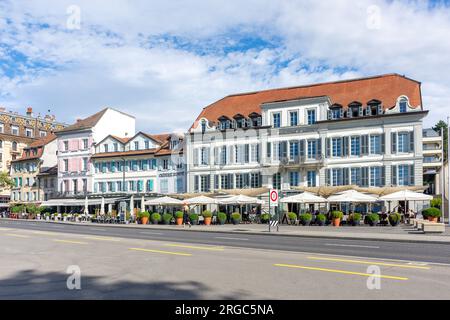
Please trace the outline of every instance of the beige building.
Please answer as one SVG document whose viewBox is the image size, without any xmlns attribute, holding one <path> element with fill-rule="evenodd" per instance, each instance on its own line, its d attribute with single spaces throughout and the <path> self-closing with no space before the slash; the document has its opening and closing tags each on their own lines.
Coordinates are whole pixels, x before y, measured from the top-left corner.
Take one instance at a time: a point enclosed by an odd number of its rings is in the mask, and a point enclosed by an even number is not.
<svg viewBox="0 0 450 320">
<path fill-rule="evenodd" d="M 6 111 L 5 108 L 0 108 L 0 170 L 6 172 L 10 172 L 11 161 L 17 159 L 21 156 L 24 149 L 35 141 L 46 136 L 52 132 L 63 128 L 67 125 L 57 122 L 55 116 L 45 115 L 47 116 L 33 115 L 32 108 L 27 108 L 26 115 L 21 115 L 16 112 Z M 11 194 L 11 190 L 5 189 L 0 191 L 0 202 L 8 202 Z"/>
</svg>

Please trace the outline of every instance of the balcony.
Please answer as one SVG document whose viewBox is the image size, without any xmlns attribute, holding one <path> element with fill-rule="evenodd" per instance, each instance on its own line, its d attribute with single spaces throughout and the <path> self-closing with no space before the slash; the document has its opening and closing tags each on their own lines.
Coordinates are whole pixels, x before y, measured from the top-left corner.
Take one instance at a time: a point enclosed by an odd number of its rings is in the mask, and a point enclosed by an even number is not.
<svg viewBox="0 0 450 320">
<path fill-rule="evenodd" d="M 264 164 L 267 166 L 274 165 L 278 165 L 281 167 L 287 168 L 310 167 L 322 167 L 324 164 L 324 155 L 316 155 L 315 157 L 311 158 L 307 156 L 282 157 L 278 160 L 270 159 L 264 159 L 266 160 Z"/>
</svg>

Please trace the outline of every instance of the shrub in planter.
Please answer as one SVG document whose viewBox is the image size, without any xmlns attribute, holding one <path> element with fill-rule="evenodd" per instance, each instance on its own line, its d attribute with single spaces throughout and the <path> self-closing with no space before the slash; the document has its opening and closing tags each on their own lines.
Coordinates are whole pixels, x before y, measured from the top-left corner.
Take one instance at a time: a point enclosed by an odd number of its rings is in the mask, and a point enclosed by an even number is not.
<svg viewBox="0 0 450 320">
<path fill-rule="evenodd" d="M 339 227 L 340 225 L 341 220 L 343 216 L 343 213 L 340 211 L 332 211 L 331 213 L 332 221 L 334 226 Z"/>
<path fill-rule="evenodd" d="M 175 213 L 176 223 L 178 225 L 182 225 L 183 223 L 183 219 L 184 215 L 182 211 L 178 211 Z"/>
<path fill-rule="evenodd" d="M 198 214 L 192 213 L 191 215 L 190 213 L 189 219 L 190 217 L 191 224 L 196 225 L 198 224 Z"/>
<path fill-rule="evenodd" d="M 325 225 L 326 220 L 326 216 L 323 214 L 318 214 L 316 217 L 316 221 L 319 226 L 321 226 Z"/>
<path fill-rule="evenodd" d="M 424 218 L 430 220 L 428 221 L 437 222 L 438 217 L 442 216 L 441 215 L 441 210 L 437 208 L 431 207 L 430 208 L 424 209 L 422 212 Z"/>
<path fill-rule="evenodd" d="M 436 208 L 441 209 L 442 201 L 442 199 L 440 198 L 436 198 L 432 199 L 430 203 L 431 207 L 432 207 Z"/>
<path fill-rule="evenodd" d="M 379 220 L 379 215 L 376 213 L 372 213 L 367 215 L 367 219 L 370 226 L 376 226 L 380 219 Z"/>
<path fill-rule="evenodd" d="M 349 218 L 352 225 L 355 226 L 360 225 L 360 223 L 362 215 L 359 213 L 352 213 Z"/>
<path fill-rule="evenodd" d="M 147 224 L 150 216 L 150 213 L 146 211 L 144 212 L 139 212 L 137 216 L 140 220 L 142 224 Z"/>
<path fill-rule="evenodd" d="M 261 215 L 261 220 L 260 218 L 262 224 L 268 223 L 270 219 L 270 215 L 267 213 Z"/>
<path fill-rule="evenodd" d="M 161 215 L 158 213 L 152 213 L 151 216 L 151 220 L 153 224 L 158 224 L 161 220 Z"/>
<path fill-rule="evenodd" d="M 170 224 L 171 221 L 173 217 L 172 214 L 166 213 L 165 213 L 162 218 L 164 224 L 166 225 Z"/>
<path fill-rule="evenodd" d="M 392 226 L 397 226 L 399 223 L 401 219 L 401 215 L 397 213 L 391 213 L 388 218 L 389 222 L 391 225 Z"/>
<path fill-rule="evenodd" d="M 202 216 L 204 217 L 204 221 L 205 225 L 210 225 L 211 223 L 212 215 L 211 211 L 207 210 L 205 210 L 204 212 L 203 210 Z"/>
<path fill-rule="evenodd" d="M 241 214 L 237 212 L 236 212 L 231 215 L 233 223 L 234 224 L 236 225 L 240 223 L 241 221 Z"/>
<path fill-rule="evenodd" d="M 225 224 L 225 223 L 227 219 L 227 215 L 225 213 L 221 212 L 219 212 L 217 216 L 218 220 L 221 225 Z"/>
<path fill-rule="evenodd" d="M 296 223 L 297 218 L 297 214 L 293 212 L 289 212 L 288 214 L 288 218 L 291 223 L 294 224 Z"/>
<path fill-rule="evenodd" d="M 312 219 L 312 215 L 309 213 L 303 213 L 305 214 L 300 214 L 299 219 L 301 223 L 303 226 L 307 226 L 310 225 Z"/>
</svg>

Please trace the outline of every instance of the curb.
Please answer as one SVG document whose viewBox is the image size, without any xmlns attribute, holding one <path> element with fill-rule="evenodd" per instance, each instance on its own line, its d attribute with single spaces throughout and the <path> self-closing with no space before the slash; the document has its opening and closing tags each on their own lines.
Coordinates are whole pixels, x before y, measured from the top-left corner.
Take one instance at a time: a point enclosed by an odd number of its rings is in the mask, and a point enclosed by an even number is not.
<svg viewBox="0 0 450 320">
<path fill-rule="evenodd" d="M 311 238 L 332 239 L 352 240 L 375 241 L 392 242 L 415 243 L 420 243 L 441 244 L 450 245 L 450 241 L 442 240 L 396 239 L 375 238 L 371 237 L 341 236 L 321 235 L 313 234 L 309 235 L 305 234 L 284 234 L 255 231 L 212 230 L 192 230 L 191 228 L 187 229 L 173 229 L 157 227 L 144 227 L 132 224 L 133 225 L 107 224 L 96 224 L 88 223 L 90 224 L 71 222 L 57 221 L 34 220 L 20 219 L 0 218 L 0 220 L 6 220 L 13 221 L 46 223 L 67 225 L 96 227 L 97 226 L 101 227 L 118 228 L 131 229 L 167 231 L 192 232 L 218 233 L 229 234 L 253 235 L 268 236 L 281 236 L 290 237 Z"/>
</svg>

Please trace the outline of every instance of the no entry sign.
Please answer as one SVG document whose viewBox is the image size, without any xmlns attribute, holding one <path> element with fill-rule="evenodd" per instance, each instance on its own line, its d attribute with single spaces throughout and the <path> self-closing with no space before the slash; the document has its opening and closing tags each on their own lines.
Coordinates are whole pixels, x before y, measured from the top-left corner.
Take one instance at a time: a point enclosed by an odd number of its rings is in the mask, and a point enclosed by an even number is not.
<svg viewBox="0 0 450 320">
<path fill-rule="evenodd" d="M 277 190 L 273 189 L 271 189 L 269 193 L 270 203 L 271 206 L 278 206 L 279 195 Z"/>
</svg>

